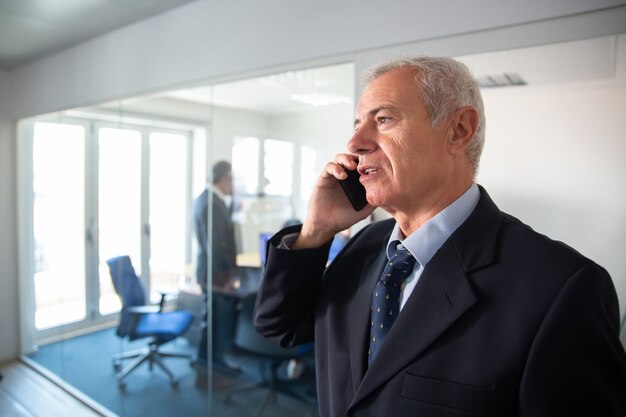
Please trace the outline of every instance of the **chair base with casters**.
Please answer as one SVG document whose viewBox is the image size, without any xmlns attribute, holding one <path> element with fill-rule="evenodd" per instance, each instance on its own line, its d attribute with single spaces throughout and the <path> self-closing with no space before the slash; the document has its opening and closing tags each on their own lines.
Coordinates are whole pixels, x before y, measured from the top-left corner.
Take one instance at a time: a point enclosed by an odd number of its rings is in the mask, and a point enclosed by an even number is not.
<svg viewBox="0 0 626 417">
<path fill-rule="evenodd" d="M 252 293 L 240 299 L 236 323 L 234 343 L 224 354 L 225 364 L 250 381 L 249 385 L 233 388 L 222 395 L 222 401 L 226 403 L 232 403 L 234 397 L 253 390 L 262 389 L 267 391 L 263 399 L 256 409 L 255 417 L 259 417 L 268 411 L 270 405 L 277 402 L 278 394 L 283 394 L 296 399 L 309 407 L 302 407 L 302 415 L 311 416 L 313 411 L 317 406 L 317 397 L 315 391 L 315 378 L 313 362 L 313 353 L 311 345 L 288 349 L 284 349 L 266 339 L 256 331 L 253 325 L 253 313 L 256 294 Z"/>
<path fill-rule="evenodd" d="M 259 371 L 263 373 L 266 371 L 274 375 L 284 374 L 283 379 L 271 378 L 247 385 L 235 388 L 223 394 L 222 399 L 224 403 L 233 403 L 233 397 L 254 390 L 267 390 L 256 410 L 254 417 L 260 417 L 264 415 L 270 406 L 276 404 L 280 393 L 294 398 L 302 402 L 309 407 L 302 408 L 300 416 L 311 417 L 314 415 L 313 411 L 317 406 L 316 394 L 307 394 L 306 390 L 299 388 L 299 380 L 302 374 L 301 370 L 292 373 L 289 369 L 295 364 L 298 368 L 301 366 L 306 366 L 303 361 L 292 359 L 279 363 L 275 362 L 268 364 L 258 364 Z M 286 373 L 280 371 L 285 367 Z M 265 371 L 261 370 L 262 367 L 267 368 Z M 314 384 L 311 388 L 314 390 Z"/>
<path fill-rule="evenodd" d="M 180 310 L 167 312 L 163 311 L 166 295 L 161 293 L 161 301 L 158 306 L 145 305 L 146 297 L 141 283 L 128 256 L 120 256 L 107 261 L 114 287 L 122 302 L 122 307 L 117 332 L 119 337 L 131 340 L 140 339 L 148 340 L 147 346 L 143 349 L 118 354 L 113 357 L 113 365 L 117 375 L 118 384 L 121 389 L 126 389 L 126 378 L 142 364 L 147 362 L 151 372 L 155 364 L 169 377 L 172 386 L 177 387 L 177 379 L 171 371 L 164 365 L 163 358 L 183 358 L 192 362 L 192 355 L 180 353 L 171 353 L 160 351 L 161 346 L 183 335 L 191 326 L 194 316 L 189 312 Z M 123 360 L 132 361 L 122 369 Z"/>
<path fill-rule="evenodd" d="M 194 359 L 191 354 L 162 352 L 158 350 L 160 345 L 155 342 L 150 342 L 148 346 L 134 351 L 120 353 L 113 357 L 113 364 L 120 389 L 126 389 L 126 377 L 139 366 L 147 362 L 151 372 L 155 365 L 158 367 L 169 377 L 172 387 L 178 387 L 178 380 L 165 364 L 163 363 L 162 358 L 177 358 L 189 360 L 191 364 Z M 132 359 L 132 361 L 122 368 L 122 361 Z"/>
</svg>

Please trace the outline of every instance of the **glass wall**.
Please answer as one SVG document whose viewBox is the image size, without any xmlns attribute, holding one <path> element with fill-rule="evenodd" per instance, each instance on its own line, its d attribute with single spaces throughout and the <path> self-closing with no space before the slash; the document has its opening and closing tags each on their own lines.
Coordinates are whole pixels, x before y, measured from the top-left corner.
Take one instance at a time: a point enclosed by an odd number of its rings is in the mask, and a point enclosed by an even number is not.
<svg viewBox="0 0 626 417">
<path fill-rule="evenodd" d="M 31 212 L 23 218 L 32 235 L 28 258 L 32 262 L 33 350 L 27 357 L 34 365 L 57 376 L 103 412 L 118 415 L 248 416 L 263 411 L 265 415 L 290 416 L 304 411 L 316 416 L 317 403 L 312 345 L 286 351 L 263 339 L 251 325 L 251 310 L 262 275 L 265 240 L 286 224 L 303 220 L 310 194 L 324 163 L 343 150 L 352 130 L 354 78 L 352 63 L 287 72 L 208 86 L 176 91 L 46 115 L 21 122 L 22 173 L 32 191 L 27 199 Z M 177 338 L 149 331 L 166 317 L 185 321 Z M 233 265 L 224 281 L 218 267 L 229 252 L 227 242 L 232 242 Z M 216 167 L 221 160 L 231 167 L 223 182 Z M 204 272 L 208 276 L 206 286 L 197 281 Z M 171 332 L 178 324 L 175 320 L 166 324 Z"/>
<path fill-rule="evenodd" d="M 212 192 L 212 233 L 230 234 L 217 224 L 225 221 L 219 214 L 223 203 L 230 212 L 236 246 L 236 268 L 231 276 L 232 284 L 225 287 L 215 279 L 209 293 L 212 363 L 212 415 L 228 415 L 243 416 L 255 415 L 290 416 L 304 414 L 317 415 L 317 399 L 315 386 L 314 353 L 312 346 L 307 345 L 294 349 L 283 349 L 262 338 L 252 326 L 252 307 L 261 280 L 266 239 L 285 225 L 302 221 L 305 216 L 311 191 L 326 162 L 344 149 L 352 130 L 354 99 L 354 68 L 352 63 L 276 74 L 214 85 L 206 101 L 213 105 L 209 137 L 209 166 L 216 167 L 223 160 L 232 165 L 232 194 L 227 196 L 214 174 L 210 188 Z M 208 254 L 216 264 L 225 254 L 215 252 L 216 240 L 230 240 L 226 235 L 213 236 L 214 249 Z M 183 92 L 173 92 L 179 98 Z"/>
</svg>

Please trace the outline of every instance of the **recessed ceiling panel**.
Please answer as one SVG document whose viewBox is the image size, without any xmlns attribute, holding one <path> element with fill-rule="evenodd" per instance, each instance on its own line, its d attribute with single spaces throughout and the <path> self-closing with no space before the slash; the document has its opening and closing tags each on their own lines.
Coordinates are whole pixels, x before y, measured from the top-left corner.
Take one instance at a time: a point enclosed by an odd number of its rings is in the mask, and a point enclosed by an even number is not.
<svg viewBox="0 0 626 417">
<path fill-rule="evenodd" d="M 218 84 L 212 87 L 201 87 L 182 90 L 166 93 L 167 97 L 224 107 L 236 108 L 266 113 L 279 113 L 303 111 L 309 109 L 313 106 L 328 106 L 336 104 L 352 104 L 354 84 L 354 67 L 352 63 L 332 66 L 287 72 L 266 76 L 226 83 Z"/>
</svg>

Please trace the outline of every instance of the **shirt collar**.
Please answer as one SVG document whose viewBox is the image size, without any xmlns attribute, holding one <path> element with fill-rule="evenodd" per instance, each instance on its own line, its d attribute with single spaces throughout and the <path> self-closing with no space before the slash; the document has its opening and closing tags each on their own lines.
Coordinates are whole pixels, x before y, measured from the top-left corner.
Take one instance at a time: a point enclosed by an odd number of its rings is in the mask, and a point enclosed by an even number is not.
<svg viewBox="0 0 626 417">
<path fill-rule="evenodd" d="M 222 200 L 227 207 L 230 205 L 231 201 L 231 196 L 229 196 L 224 193 L 217 187 L 213 185 L 212 186 L 212 190 L 215 195 Z"/>
<path fill-rule="evenodd" d="M 426 265 L 443 244 L 451 235 L 469 216 L 476 206 L 480 196 L 480 192 L 475 182 L 467 191 L 451 204 L 428 221 L 417 230 L 404 239 L 397 223 L 395 225 L 387 245 L 387 255 L 389 258 L 391 242 L 399 240 L 411 253 L 422 267 Z"/>
</svg>

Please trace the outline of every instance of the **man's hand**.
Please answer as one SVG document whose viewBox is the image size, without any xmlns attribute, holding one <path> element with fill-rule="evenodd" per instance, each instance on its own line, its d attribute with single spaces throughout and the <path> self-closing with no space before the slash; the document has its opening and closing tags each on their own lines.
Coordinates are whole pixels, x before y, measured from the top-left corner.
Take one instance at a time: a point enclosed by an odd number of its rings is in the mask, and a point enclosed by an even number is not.
<svg viewBox="0 0 626 417">
<path fill-rule="evenodd" d="M 357 168 L 357 157 L 349 154 L 338 154 L 333 162 L 329 162 L 319 178 L 310 200 L 308 215 L 303 225 L 301 233 L 292 248 L 297 249 L 319 247 L 331 240 L 335 234 L 350 227 L 359 221 L 369 216 L 375 208 L 368 204 L 362 211 L 355 211 L 351 205 L 338 182 L 347 178 L 346 170 L 353 170 Z"/>
</svg>

